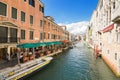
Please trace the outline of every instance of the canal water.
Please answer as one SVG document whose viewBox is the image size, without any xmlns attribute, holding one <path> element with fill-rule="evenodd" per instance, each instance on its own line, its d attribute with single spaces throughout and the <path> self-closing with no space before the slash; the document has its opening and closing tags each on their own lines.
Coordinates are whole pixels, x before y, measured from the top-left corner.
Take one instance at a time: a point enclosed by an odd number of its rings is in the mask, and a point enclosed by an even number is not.
<svg viewBox="0 0 120 80">
<path fill-rule="evenodd" d="M 40 71 L 35 74 L 34 74 L 26 79 L 27 80 L 120 80 L 120 78 L 116 78 L 115 76 L 105 63 L 103 61 L 101 58 L 96 59 L 92 49 L 88 48 L 87 47 L 84 43 L 80 43 L 80 42 L 75 45 L 77 46 L 72 49 L 70 49 L 65 52 L 54 57 L 54 60 L 48 65 Z"/>
</svg>

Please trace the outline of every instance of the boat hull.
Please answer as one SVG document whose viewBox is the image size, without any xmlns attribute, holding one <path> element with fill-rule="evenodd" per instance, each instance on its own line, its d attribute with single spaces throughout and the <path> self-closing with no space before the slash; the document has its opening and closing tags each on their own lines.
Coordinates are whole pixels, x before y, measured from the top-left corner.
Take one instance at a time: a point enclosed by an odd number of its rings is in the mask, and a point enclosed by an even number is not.
<svg viewBox="0 0 120 80">
<path fill-rule="evenodd" d="M 27 78 L 32 75 L 33 75 L 41 70 L 47 66 L 49 64 L 46 64 L 46 65 L 34 71 L 33 72 L 26 75 L 18 79 L 19 80 L 23 80 Z"/>
<path fill-rule="evenodd" d="M 15 75 L 11 77 L 10 77 L 7 79 L 5 80 L 22 80 L 37 72 L 39 71 L 50 63 L 52 59 L 46 59 L 46 61 L 40 64 L 38 64 L 30 68 L 29 68 L 26 70 Z"/>
</svg>

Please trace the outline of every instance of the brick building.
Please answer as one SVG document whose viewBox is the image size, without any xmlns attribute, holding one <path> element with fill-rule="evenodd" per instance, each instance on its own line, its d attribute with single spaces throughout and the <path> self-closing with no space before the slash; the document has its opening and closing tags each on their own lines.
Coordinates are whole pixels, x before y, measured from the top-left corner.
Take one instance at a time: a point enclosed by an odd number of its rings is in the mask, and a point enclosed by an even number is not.
<svg viewBox="0 0 120 80">
<path fill-rule="evenodd" d="M 10 56 L 10 53 L 13 54 L 17 45 L 18 44 L 29 43 L 33 43 L 41 41 L 40 37 L 40 33 L 43 31 L 43 27 L 44 11 L 44 4 L 38 0 L 0 0 L 0 35 L 1 33 L 0 38 L 0 59 L 3 59 L 5 56 L 7 52 Z"/>
<path fill-rule="evenodd" d="M 17 45 L 21 44 L 32 43 L 47 42 L 60 41 L 64 40 L 69 39 L 69 32 L 65 30 L 64 30 L 62 26 L 60 26 L 54 22 L 54 18 L 53 18 L 50 16 L 45 16 L 44 18 L 44 4 L 39 0 L 0 0 L 0 34 L 0 60 L 4 60 L 6 58 L 7 52 L 9 56 L 9 60 L 10 59 L 12 54 L 13 56 L 16 53 L 17 49 Z"/>
</svg>

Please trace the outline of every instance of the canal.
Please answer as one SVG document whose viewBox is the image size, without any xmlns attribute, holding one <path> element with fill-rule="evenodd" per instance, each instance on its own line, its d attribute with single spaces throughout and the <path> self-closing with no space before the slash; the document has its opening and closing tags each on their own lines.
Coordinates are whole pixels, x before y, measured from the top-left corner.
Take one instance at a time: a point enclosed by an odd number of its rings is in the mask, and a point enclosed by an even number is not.
<svg viewBox="0 0 120 80">
<path fill-rule="evenodd" d="M 70 49 L 54 57 L 54 59 L 50 64 L 40 71 L 33 75 L 27 78 L 26 80 L 120 80 L 120 78 L 116 78 L 115 76 L 105 63 L 103 61 L 101 58 L 96 59 L 95 57 L 92 49 L 88 48 L 87 47 L 85 44 L 79 42 L 75 45 L 77 46 L 72 49 Z"/>
</svg>

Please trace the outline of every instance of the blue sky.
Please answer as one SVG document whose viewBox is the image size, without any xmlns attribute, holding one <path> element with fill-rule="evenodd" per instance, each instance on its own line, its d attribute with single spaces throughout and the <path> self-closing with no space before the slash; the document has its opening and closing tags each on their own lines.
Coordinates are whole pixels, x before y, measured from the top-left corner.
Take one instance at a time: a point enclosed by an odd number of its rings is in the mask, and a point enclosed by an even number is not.
<svg viewBox="0 0 120 80">
<path fill-rule="evenodd" d="M 54 17 L 55 21 L 55 22 L 59 23 L 63 23 L 67 24 L 72 23 L 83 21 L 89 21 L 93 11 L 96 7 L 97 5 L 98 0 L 40 0 L 44 3 L 45 7 L 45 16 L 50 16 Z"/>
</svg>

